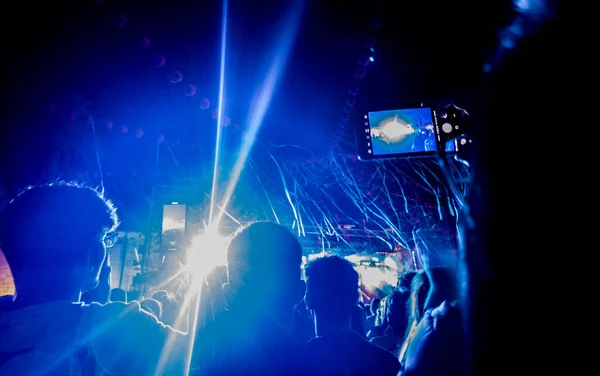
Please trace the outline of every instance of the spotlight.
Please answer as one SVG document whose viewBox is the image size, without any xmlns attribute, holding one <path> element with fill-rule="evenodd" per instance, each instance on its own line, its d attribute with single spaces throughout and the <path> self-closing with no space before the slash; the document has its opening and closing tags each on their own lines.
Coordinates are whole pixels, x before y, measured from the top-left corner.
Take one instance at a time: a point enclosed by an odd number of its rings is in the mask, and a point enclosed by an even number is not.
<svg viewBox="0 0 600 376">
<path fill-rule="evenodd" d="M 227 238 L 218 233 L 217 229 L 208 228 L 202 233 L 196 236 L 192 239 L 191 244 L 186 253 L 187 259 L 187 264 L 186 268 L 189 273 L 196 278 L 204 279 L 216 268 L 227 264 L 226 258 L 227 254 Z"/>
</svg>

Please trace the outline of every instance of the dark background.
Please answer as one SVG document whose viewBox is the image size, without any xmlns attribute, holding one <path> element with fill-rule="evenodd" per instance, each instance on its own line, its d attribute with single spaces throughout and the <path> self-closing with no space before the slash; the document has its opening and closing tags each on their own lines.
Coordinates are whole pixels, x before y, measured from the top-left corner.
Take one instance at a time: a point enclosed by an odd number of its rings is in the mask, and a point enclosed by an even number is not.
<svg viewBox="0 0 600 376">
<path fill-rule="evenodd" d="M 123 207 L 122 214 L 146 206 L 155 184 L 171 184 L 178 177 L 198 176 L 204 188 L 211 183 L 216 121 L 211 115 L 218 100 L 222 2 L 160 1 L 91 1 L 31 4 L 17 5 L 6 17 L 12 28 L 2 34 L 4 55 L 2 102 L 2 171 L 4 184 L 11 193 L 23 185 L 60 178 L 74 178 L 95 183 L 99 181 L 97 157 L 101 162 L 108 193 Z M 454 101 L 477 114 L 484 75 L 483 66 L 498 47 L 498 34 L 511 18 L 511 1 L 480 2 L 321 1 L 305 1 L 300 26 L 251 155 L 256 167 L 264 169 L 263 180 L 278 175 L 269 156 L 275 155 L 278 160 L 316 163 L 333 152 L 355 156 L 353 130 L 366 111 L 441 104 Z M 225 115 L 232 121 L 223 131 L 222 164 L 226 170 L 234 161 L 249 120 L 248 112 L 257 105 L 253 101 L 277 50 L 279 31 L 289 25 L 286 16 L 292 3 L 270 0 L 256 2 L 231 0 L 228 9 Z M 368 184 L 373 166 L 362 164 L 351 169 Z M 170 82 L 176 69 L 183 76 L 179 84 Z M 204 97 L 211 101 L 210 109 L 202 110 L 199 106 Z M 140 48 L 140 40 L 145 36 L 150 42 L 148 49 Z M 157 55 L 166 58 L 164 67 L 156 67 Z M 189 84 L 197 88 L 194 96 L 185 95 Z M 360 63 L 371 55 L 375 61 L 364 66 Z M 349 95 L 349 89 L 360 88 L 358 96 Z M 412 167 L 400 168 L 409 178 Z"/>
<path fill-rule="evenodd" d="M 198 121 L 197 103 L 205 96 L 217 104 L 221 16 L 221 2 L 150 1 L 145 4 L 127 1 L 105 1 L 97 5 L 92 0 L 73 4 L 44 4 L 19 7 L 9 16 L 15 28 L 3 36 L 5 71 L 4 112 L 18 114 L 38 112 L 45 105 L 74 106 L 75 99 L 91 103 L 89 111 L 97 117 L 110 118 L 116 125 L 128 123 L 130 130 L 141 126 L 146 133 L 176 133 L 176 129 Z M 274 143 L 293 142 L 325 152 L 343 109 L 360 58 L 368 52 L 365 43 L 375 39 L 375 62 L 368 67 L 366 77 L 356 82 L 362 87 L 356 103 L 360 111 L 415 106 L 449 97 L 469 97 L 481 76 L 483 64 L 496 47 L 497 32 L 509 19 L 510 1 L 485 2 L 469 1 L 442 2 L 366 1 L 347 2 L 308 1 L 297 37 L 280 85 L 273 98 L 260 136 Z M 228 58 L 226 78 L 228 115 L 242 126 L 251 100 L 266 70 L 287 6 L 277 0 L 255 2 L 234 0 L 229 2 Z M 184 76 L 181 84 L 169 84 L 169 69 L 177 69 Z M 153 56 L 163 54 L 167 62 L 161 70 L 153 67 Z M 136 48 L 137 38 L 149 37 L 150 47 L 143 52 Z M 198 90 L 195 97 L 186 97 L 184 85 L 194 84 Z M 120 12 L 126 16 L 126 26 L 117 28 Z M 6 135 L 14 133 L 14 127 L 2 127 Z M 322 142 L 315 142 L 314 132 Z"/>
</svg>

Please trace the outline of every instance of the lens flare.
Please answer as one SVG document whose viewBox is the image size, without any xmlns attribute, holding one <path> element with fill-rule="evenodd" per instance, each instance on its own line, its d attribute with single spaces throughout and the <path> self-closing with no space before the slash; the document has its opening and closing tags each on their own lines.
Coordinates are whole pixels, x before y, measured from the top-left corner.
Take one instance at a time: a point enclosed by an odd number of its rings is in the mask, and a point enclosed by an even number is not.
<svg viewBox="0 0 600 376">
<path fill-rule="evenodd" d="M 227 238 L 219 234 L 217 230 L 208 229 L 193 238 L 190 246 L 187 251 L 187 270 L 196 280 L 204 280 L 216 267 L 226 265 L 227 247 Z"/>
</svg>

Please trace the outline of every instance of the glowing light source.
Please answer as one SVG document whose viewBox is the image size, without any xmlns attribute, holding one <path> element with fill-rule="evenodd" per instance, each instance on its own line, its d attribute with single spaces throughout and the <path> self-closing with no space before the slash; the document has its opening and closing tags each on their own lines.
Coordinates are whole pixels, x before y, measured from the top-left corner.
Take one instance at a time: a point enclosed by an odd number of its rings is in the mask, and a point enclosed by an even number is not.
<svg viewBox="0 0 600 376">
<path fill-rule="evenodd" d="M 187 271 L 195 278 L 203 279 L 217 267 L 227 265 L 227 238 L 219 234 L 217 230 L 209 228 L 202 233 L 196 236 L 192 239 L 191 244 L 187 251 Z"/>
<path fill-rule="evenodd" d="M 368 288 L 380 288 L 385 285 L 396 286 L 398 277 L 397 273 L 393 271 L 387 270 L 387 268 L 375 267 L 371 267 L 364 265 L 355 267 L 355 270 L 359 273 L 361 281 L 364 286 Z"/>
<path fill-rule="evenodd" d="M 384 259 L 384 266 L 385 266 L 391 270 L 396 271 L 400 270 L 399 269 L 397 262 L 391 257 L 389 256 Z"/>
<path fill-rule="evenodd" d="M 372 129 L 371 134 L 372 137 L 381 137 L 390 142 L 395 142 L 399 141 L 412 134 L 416 132 L 412 125 L 397 117 L 397 116 L 384 122 L 377 128 Z"/>
</svg>

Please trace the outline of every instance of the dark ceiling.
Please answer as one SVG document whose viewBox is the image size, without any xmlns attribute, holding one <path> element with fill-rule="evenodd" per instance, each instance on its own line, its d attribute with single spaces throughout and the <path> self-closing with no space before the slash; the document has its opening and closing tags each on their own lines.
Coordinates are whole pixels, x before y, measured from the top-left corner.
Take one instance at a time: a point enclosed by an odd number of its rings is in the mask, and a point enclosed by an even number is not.
<svg viewBox="0 0 600 376">
<path fill-rule="evenodd" d="M 3 134 L 2 149 L 4 181 L 13 180 L 19 184 L 59 177 L 62 172 L 51 162 L 96 172 L 95 160 L 98 155 L 106 176 L 110 171 L 128 178 L 113 194 L 123 194 L 127 184 L 133 198 L 150 194 L 156 178 L 147 184 L 134 177 L 145 171 L 169 172 L 191 166 L 207 172 L 212 169 L 216 121 L 211 115 L 218 99 L 222 14 L 222 2 L 156 1 L 89 1 L 59 5 L 53 2 L 18 5 L 11 15 L 13 30 L 2 35 L 5 57 L 2 110 Z M 347 141 L 344 151 L 353 155 L 352 129 L 362 112 L 434 104 L 451 99 L 474 104 L 483 64 L 496 46 L 497 30 L 509 20 L 510 1 L 484 2 L 469 0 L 451 2 L 417 1 L 275 1 L 232 0 L 228 2 L 225 90 L 225 113 L 232 121 L 224 130 L 224 161 L 233 160 L 249 121 L 249 115 L 257 106 L 255 99 L 281 46 L 282 31 L 295 30 L 289 14 L 293 4 L 302 4 L 302 16 L 276 88 L 270 100 L 254 151 L 257 161 L 266 150 L 276 150 L 279 158 L 316 158 L 329 154 L 336 139 Z M 343 121 L 351 86 L 361 88 L 348 121 Z M 373 63 L 360 65 L 364 56 L 373 56 Z M 202 110 L 203 97 L 211 100 L 210 108 Z M 92 140 L 89 119 L 93 119 L 96 140 Z M 185 95 L 190 84 L 196 88 L 195 95 Z M 181 82 L 173 83 L 175 70 L 181 74 Z M 89 156 L 80 161 L 81 150 Z M 164 66 L 156 65 L 164 57 Z M 280 145 L 299 146 L 285 149 Z"/>
<path fill-rule="evenodd" d="M 85 110 L 98 119 L 110 119 L 115 125 L 126 124 L 131 129 L 142 128 L 146 135 L 162 134 L 172 138 L 186 138 L 186 128 L 197 126 L 207 118 L 197 107 L 203 97 L 210 99 L 214 108 L 218 99 L 221 17 L 222 2 L 150 1 L 145 4 L 129 1 L 91 1 L 62 6 L 46 3 L 14 13 L 21 29 L 4 36 L 10 53 L 6 84 L 10 84 L 10 107 L 13 114 L 20 108 L 28 113 L 51 104 L 67 108 L 89 103 Z M 327 1 L 305 1 L 303 17 L 278 86 L 265 117 L 260 139 L 277 144 L 294 143 L 318 152 L 328 150 L 343 111 L 350 87 L 356 84 L 362 88 L 355 105 L 355 114 L 373 109 L 409 107 L 451 96 L 466 96 L 475 86 L 485 58 L 494 47 L 497 29 L 507 20 L 507 0 L 493 3 L 472 1 L 443 2 L 361 1 L 351 2 Z M 277 39 L 290 22 L 285 18 L 293 2 L 233 0 L 228 3 L 226 103 L 231 120 L 243 129 L 254 97 L 276 52 Z M 365 78 L 354 79 L 362 55 L 369 52 L 364 44 L 374 40 L 374 62 L 367 67 Z M 171 70 L 181 71 L 183 79 L 178 85 L 169 82 Z M 198 88 L 195 97 L 185 96 L 188 83 Z M 161 69 L 154 65 L 157 54 L 164 56 L 166 63 Z M 138 44 L 142 36 L 151 42 L 147 49 L 141 50 Z"/>
</svg>

